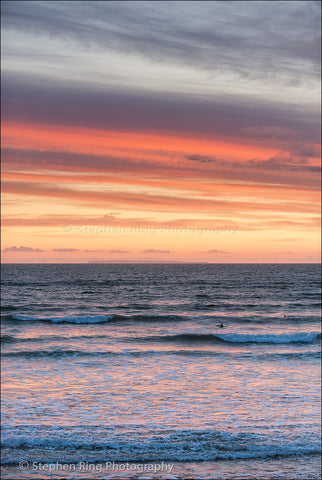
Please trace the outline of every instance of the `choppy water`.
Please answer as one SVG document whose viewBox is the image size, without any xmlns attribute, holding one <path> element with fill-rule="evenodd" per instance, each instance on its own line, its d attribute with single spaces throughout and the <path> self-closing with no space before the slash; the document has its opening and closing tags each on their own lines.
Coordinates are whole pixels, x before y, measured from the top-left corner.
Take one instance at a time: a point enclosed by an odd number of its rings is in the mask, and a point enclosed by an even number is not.
<svg viewBox="0 0 322 480">
<path fill-rule="evenodd" d="M 3 478 L 98 478 L 311 479 L 319 479 L 320 425 L 320 270 L 318 265 L 188 265 L 113 265 L 4 265 L 2 275 L 2 412 L 3 416 L 2 443 Z M 43 464 L 52 464 L 50 473 Z"/>
</svg>

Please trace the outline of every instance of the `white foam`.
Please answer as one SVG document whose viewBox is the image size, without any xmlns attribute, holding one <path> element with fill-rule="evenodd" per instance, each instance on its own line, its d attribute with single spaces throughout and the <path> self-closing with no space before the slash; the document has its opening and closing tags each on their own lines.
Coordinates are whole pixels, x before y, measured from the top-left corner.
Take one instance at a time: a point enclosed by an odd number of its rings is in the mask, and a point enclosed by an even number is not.
<svg viewBox="0 0 322 480">
<path fill-rule="evenodd" d="M 297 332 L 299 333 L 283 334 L 220 334 L 216 334 L 215 337 L 219 338 L 224 341 L 228 342 L 237 343 L 273 343 L 277 344 L 290 343 L 300 343 L 298 342 L 308 343 L 312 342 L 320 336 L 320 332 Z"/>
<path fill-rule="evenodd" d="M 296 440 L 292 442 L 286 442 L 281 438 L 274 443 L 268 438 L 263 437 L 256 439 L 256 435 L 231 435 L 223 433 L 218 435 L 205 434 L 199 437 L 193 434 L 180 435 L 179 431 L 177 435 L 165 436 L 161 438 L 144 439 L 139 444 L 135 438 L 125 441 L 118 437 L 103 438 L 94 440 L 90 435 L 86 438 L 80 434 L 77 440 L 70 437 L 70 432 L 60 435 L 53 432 L 50 436 L 33 438 L 29 435 L 9 435 L 2 439 L 2 447 L 9 449 L 29 448 L 35 450 L 40 449 L 47 453 L 48 463 L 52 462 L 52 452 L 60 449 L 66 452 L 76 449 L 82 451 L 81 455 L 87 454 L 94 449 L 96 452 L 101 449 L 101 454 L 106 455 L 106 447 L 110 453 L 116 454 L 124 461 L 141 461 L 166 459 L 170 461 L 184 461 L 229 460 L 238 459 L 267 458 L 278 456 L 320 454 L 320 442 L 312 439 L 306 442 Z"/>
<path fill-rule="evenodd" d="M 107 322 L 113 318 L 113 315 L 93 315 L 77 316 L 55 317 L 35 317 L 23 315 L 13 315 L 13 319 L 14 318 L 18 320 L 29 321 L 49 321 L 55 323 L 63 323 L 63 322 L 67 323 L 84 324 L 89 323 L 87 324 L 103 323 Z"/>
</svg>

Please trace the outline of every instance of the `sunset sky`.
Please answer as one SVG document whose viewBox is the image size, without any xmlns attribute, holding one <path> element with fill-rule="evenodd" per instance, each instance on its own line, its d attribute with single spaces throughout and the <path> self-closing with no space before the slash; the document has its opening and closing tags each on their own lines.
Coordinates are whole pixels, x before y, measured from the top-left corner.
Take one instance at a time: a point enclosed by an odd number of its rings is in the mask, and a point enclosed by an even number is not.
<svg viewBox="0 0 322 480">
<path fill-rule="evenodd" d="M 318 262 L 320 257 L 320 1 L 314 1 L 56 1 L 28 1 L 2 1 L 2 261 L 11 262 Z"/>
</svg>

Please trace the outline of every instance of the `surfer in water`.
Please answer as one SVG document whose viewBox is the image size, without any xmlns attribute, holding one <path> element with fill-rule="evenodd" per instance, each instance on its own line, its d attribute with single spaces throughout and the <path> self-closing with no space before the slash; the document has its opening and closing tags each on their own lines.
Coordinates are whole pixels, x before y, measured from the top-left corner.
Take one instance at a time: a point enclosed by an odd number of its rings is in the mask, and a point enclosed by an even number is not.
<svg viewBox="0 0 322 480">
<path fill-rule="evenodd" d="M 217 327 L 224 328 L 224 324 L 222 323 L 216 325 L 219 326 Z"/>
</svg>

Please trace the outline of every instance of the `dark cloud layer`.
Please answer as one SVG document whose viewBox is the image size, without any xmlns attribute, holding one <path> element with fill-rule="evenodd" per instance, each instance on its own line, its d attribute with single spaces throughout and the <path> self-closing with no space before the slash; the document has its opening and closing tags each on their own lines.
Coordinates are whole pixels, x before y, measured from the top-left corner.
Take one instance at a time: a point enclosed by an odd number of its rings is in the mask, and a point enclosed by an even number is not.
<svg viewBox="0 0 322 480">
<path fill-rule="evenodd" d="M 4 74 L 2 82 L 2 114 L 4 120 L 42 124 L 107 129 L 153 132 L 158 131 L 188 134 L 199 134 L 217 136 L 232 136 L 257 140 L 263 138 L 267 140 L 267 131 L 283 132 L 283 136 L 272 138 L 275 142 L 290 141 L 319 141 L 319 116 L 308 109 L 283 104 L 262 102 L 252 103 L 233 97 L 221 98 L 191 97 L 182 94 L 152 93 L 137 91 L 96 91 L 81 85 L 50 83 L 43 83 L 34 78 L 18 79 L 14 76 Z"/>
</svg>

